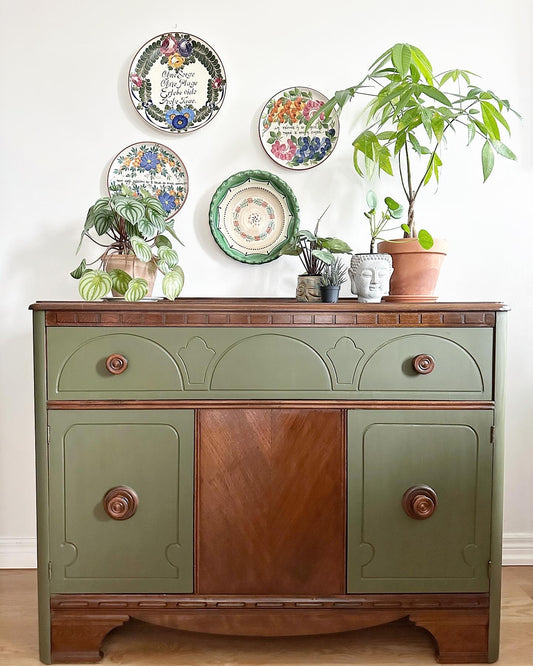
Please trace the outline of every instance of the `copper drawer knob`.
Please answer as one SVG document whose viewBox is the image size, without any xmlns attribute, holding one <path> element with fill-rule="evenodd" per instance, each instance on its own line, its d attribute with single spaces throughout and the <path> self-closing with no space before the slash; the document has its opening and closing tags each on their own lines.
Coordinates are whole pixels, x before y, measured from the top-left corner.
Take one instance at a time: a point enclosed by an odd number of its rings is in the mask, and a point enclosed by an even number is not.
<svg viewBox="0 0 533 666">
<path fill-rule="evenodd" d="M 117 354 L 111 354 L 106 360 L 106 367 L 108 371 L 112 374 L 116 375 L 121 374 L 127 369 L 128 364 L 128 360 L 121 354 L 115 353 Z"/>
<path fill-rule="evenodd" d="M 433 357 L 427 354 L 420 354 L 413 359 L 413 366 L 415 371 L 420 374 L 427 374 L 431 373 L 434 369 L 435 365 L 435 361 Z"/>
<path fill-rule="evenodd" d="M 410 487 L 404 494 L 402 499 L 402 503 L 404 510 L 409 517 L 419 520 L 423 520 L 431 517 L 437 508 L 438 500 L 437 494 L 431 487 L 424 485 Z"/>
<path fill-rule="evenodd" d="M 108 516 L 115 520 L 126 520 L 132 517 L 136 512 L 138 505 L 138 497 L 135 491 L 129 487 L 119 486 L 109 490 L 103 498 L 103 503 L 104 509 Z"/>
</svg>

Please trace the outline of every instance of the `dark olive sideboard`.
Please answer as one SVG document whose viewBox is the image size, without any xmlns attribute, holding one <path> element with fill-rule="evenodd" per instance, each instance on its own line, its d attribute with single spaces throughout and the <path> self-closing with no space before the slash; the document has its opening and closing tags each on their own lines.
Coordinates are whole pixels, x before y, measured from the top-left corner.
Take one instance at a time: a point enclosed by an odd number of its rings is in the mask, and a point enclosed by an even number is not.
<svg viewBox="0 0 533 666">
<path fill-rule="evenodd" d="M 506 307 L 498 303 L 360 304 L 350 298 L 335 304 L 302 304 L 290 299 L 181 299 L 174 301 L 130 303 L 40 302 L 33 305 L 34 329 L 40 648 L 43 663 L 98 661 L 104 635 L 132 618 L 191 631 L 258 636 L 303 635 L 347 631 L 406 618 L 433 634 L 441 663 L 492 662 L 498 658 L 500 601 L 504 364 Z"/>
</svg>

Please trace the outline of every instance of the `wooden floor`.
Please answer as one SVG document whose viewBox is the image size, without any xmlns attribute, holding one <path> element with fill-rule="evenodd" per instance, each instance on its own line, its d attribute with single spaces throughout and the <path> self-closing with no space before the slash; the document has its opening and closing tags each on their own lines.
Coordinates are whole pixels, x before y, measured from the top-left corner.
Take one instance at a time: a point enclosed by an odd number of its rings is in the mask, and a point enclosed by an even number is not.
<svg viewBox="0 0 533 666">
<path fill-rule="evenodd" d="M 432 639 L 427 632 L 402 621 L 359 631 L 326 636 L 268 639 L 222 637 L 182 632 L 132 621 L 108 635 L 103 645 L 104 657 L 102 664 L 111 664 L 149 666 L 161 665 L 184 666 L 229 666 L 310 665 L 335 666 L 343 664 L 387 665 L 400 664 L 436 664 Z M 36 572 L 31 570 L 0 570 L 0 666 L 26 666 L 39 664 L 37 626 Z M 533 567 L 505 567 L 503 574 L 503 597 L 500 666 L 533 666 Z"/>
</svg>

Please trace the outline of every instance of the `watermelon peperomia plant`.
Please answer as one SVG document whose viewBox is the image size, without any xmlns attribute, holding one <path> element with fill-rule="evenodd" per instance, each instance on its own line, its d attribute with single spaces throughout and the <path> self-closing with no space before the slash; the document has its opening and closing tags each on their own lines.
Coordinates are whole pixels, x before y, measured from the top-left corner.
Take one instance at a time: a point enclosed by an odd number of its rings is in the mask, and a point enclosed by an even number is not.
<svg viewBox="0 0 533 666">
<path fill-rule="evenodd" d="M 134 278 L 125 271 L 120 269 L 104 270 L 108 259 L 112 255 L 130 255 L 142 262 L 152 262 L 164 275 L 162 286 L 164 296 L 173 301 L 181 292 L 184 282 L 184 272 L 178 264 L 178 254 L 172 247 L 168 234 L 180 242 L 173 229 L 173 220 L 166 220 L 167 214 L 159 200 L 143 191 L 140 196 L 134 195 L 133 191 L 123 185 L 118 191 L 111 193 L 111 196 L 98 199 L 93 206 L 89 209 L 78 247 L 78 252 L 85 236 L 105 249 L 102 255 L 92 263 L 100 262 L 98 269 L 88 269 L 86 259 L 70 274 L 79 281 L 79 292 L 84 300 L 96 300 L 107 295 L 112 289 L 121 294 L 129 301 L 138 301 L 148 294 L 148 282 L 143 278 Z M 96 233 L 97 239 L 90 232 Z"/>
</svg>

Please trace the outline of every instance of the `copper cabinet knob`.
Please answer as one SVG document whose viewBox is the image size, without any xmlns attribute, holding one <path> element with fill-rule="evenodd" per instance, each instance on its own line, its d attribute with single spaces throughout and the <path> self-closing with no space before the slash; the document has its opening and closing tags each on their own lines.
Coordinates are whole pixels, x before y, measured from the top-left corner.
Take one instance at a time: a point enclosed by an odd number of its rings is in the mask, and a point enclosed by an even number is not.
<svg viewBox="0 0 533 666">
<path fill-rule="evenodd" d="M 109 517 L 115 520 L 126 520 L 132 517 L 135 513 L 138 507 L 138 497 L 135 491 L 131 488 L 124 486 L 119 486 L 109 490 L 105 495 L 103 499 L 103 505 L 105 511 Z"/>
<path fill-rule="evenodd" d="M 427 354 L 421 354 L 416 356 L 413 360 L 413 366 L 415 371 L 420 374 L 428 374 L 432 372 L 435 367 L 435 361 L 433 357 Z"/>
<path fill-rule="evenodd" d="M 116 375 L 121 374 L 127 369 L 128 364 L 128 360 L 122 354 L 116 353 L 110 355 L 106 360 L 106 367 L 108 371 L 112 374 Z"/>
<path fill-rule="evenodd" d="M 421 485 L 411 487 L 403 493 L 402 503 L 404 510 L 409 517 L 419 520 L 423 520 L 431 517 L 437 508 L 438 500 L 437 493 L 429 486 Z"/>
</svg>

